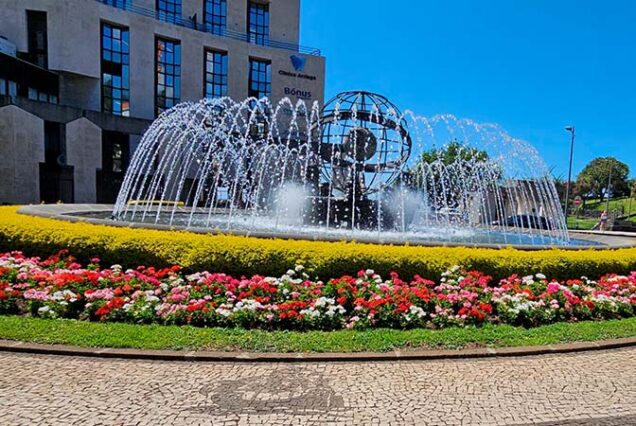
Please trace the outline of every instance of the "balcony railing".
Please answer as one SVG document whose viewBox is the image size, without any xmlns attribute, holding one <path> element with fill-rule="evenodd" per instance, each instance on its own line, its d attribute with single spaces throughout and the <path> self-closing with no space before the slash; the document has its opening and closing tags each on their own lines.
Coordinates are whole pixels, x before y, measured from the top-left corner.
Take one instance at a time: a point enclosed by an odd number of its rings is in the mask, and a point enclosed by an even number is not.
<svg viewBox="0 0 636 426">
<path fill-rule="evenodd" d="M 95 0 L 98 2 L 112 7 L 155 19 L 161 21 L 215 35 L 249 43 L 252 37 L 248 34 L 224 29 L 220 30 L 217 28 L 213 29 L 212 25 L 200 22 L 193 19 L 178 17 L 159 12 L 152 9 L 143 8 L 132 4 L 132 0 Z M 269 47 L 289 50 L 309 55 L 320 56 L 321 52 L 319 49 L 303 46 L 287 42 L 266 39 L 261 43 L 257 44 Z"/>
</svg>

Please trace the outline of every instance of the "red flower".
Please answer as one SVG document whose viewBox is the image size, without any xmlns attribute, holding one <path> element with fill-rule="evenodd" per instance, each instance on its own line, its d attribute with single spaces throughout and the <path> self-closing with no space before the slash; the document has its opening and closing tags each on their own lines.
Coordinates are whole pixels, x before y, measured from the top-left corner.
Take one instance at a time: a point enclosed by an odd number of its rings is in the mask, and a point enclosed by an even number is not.
<svg viewBox="0 0 636 426">
<path fill-rule="evenodd" d="M 120 297 L 116 297 L 109 301 L 108 304 L 111 309 L 122 308 L 125 303 L 124 299 Z"/>
<path fill-rule="evenodd" d="M 96 310 L 95 313 L 98 316 L 102 317 L 109 314 L 110 313 L 110 309 L 106 306 L 108 305 L 104 305 Z"/>
<path fill-rule="evenodd" d="M 480 310 L 489 314 L 491 314 L 493 310 L 493 309 L 491 305 L 486 303 L 481 303 L 479 307 Z"/>
</svg>

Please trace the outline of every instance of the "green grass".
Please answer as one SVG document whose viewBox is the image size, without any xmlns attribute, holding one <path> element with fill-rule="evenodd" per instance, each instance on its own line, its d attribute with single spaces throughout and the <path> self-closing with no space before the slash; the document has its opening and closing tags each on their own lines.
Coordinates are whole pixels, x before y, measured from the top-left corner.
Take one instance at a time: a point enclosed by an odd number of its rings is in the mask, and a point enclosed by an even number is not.
<svg viewBox="0 0 636 426">
<path fill-rule="evenodd" d="M 589 230 L 593 228 L 598 222 L 598 219 L 581 218 L 577 218 L 574 216 L 569 216 L 567 219 L 567 225 L 568 229 L 572 229 Z"/>
<path fill-rule="evenodd" d="M 610 212 L 618 210 L 627 214 L 629 210 L 630 198 L 628 197 L 621 198 L 611 199 L 609 205 L 609 210 Z M 586 203 L 586 208 L 601 211 L 605 210 L 606 206 L 606 200 L 597 200 L 588 200 Z M 632 213 L 636 213 L 636 198 L 631 198 L 631 207 Z"/>
<path fill-rule="evenodd" d="M 270 332 L 258 330 L 199 328 L 184 326 L 140 325 L 117 323 L 94 323 L 71 320 L 51 320 L 14 316 L 0 316 L 0 338 L 38 343 L 57 344 L 66 344 L 84 347 L 190 350 L 273 352 L 357 352 L 364 351 L 383 352 L 395 349 L 452 349 L 482 347 L 501 347 L 545 345 L 579 341 L 591 341 L 636 336 L 636 318 L 593 322 L 561 323 L 528 329 L 503 325 L 488 325 L 477 328 L 451 328 L 440 330 L 398 330 L 380 329 L 364 331 L 343 330 L 330 332 L 294 332 L 284 331 Z"/>
</svg>

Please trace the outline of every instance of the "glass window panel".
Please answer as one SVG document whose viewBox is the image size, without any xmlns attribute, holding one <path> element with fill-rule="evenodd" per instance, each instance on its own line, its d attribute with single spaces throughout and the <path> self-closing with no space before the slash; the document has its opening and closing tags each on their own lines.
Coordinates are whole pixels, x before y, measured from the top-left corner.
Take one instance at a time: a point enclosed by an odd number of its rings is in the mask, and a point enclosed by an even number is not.
<svg viewBox="0 0 636 426">
<path fill-rule="evenodd" d="M 155 102 L 156 115 L 177 104 L 180 100 L 180 43 L 174 41 L 161 39 L 157 39 L 156 46 L 156 70 L 157 86 Z"/>
<path fill-rule="evenodd" d="M 270 96 L 271 88 L 270 74 L 271 64 L 270 62 L 256 59 L 250 59 L 249 90 L 248 96 L 253 97 L 258 99 Z"/>
<path fill-rule="evenodd" d="M 17 96 L 17 86 L 16 82 L 13 81 L 9 81 L 8 86 L 9 92 L 9 96 L 13 97 Z"/>
<path fill-rule="evenodd" d="M 204 22 L 208 31 L 214 34 L 223 34 L 226 28 L 227 17 L 226 10 L 226 0 L 204 0 L 205 4 L 204 13 Z"/>
<path fill-rule="evenodd" d="M 269 4 L 258 3 L 250 1 L 248 4 L 248 27 L 249 31 L 248 38 L 251 43 L 265 45 L 269 43 Z"/>
<path fill-rule="evenodd" d="M 169 22 L 175 22 L 181 19 L 181 13 L 182 7 L 181 0 L 158 0 L 156 4 L 157 15 L 159 18 L 161 20 Z"/>
<path fill-rule="evenodd" d="M 206 61 L 205 68 L 206 72 L 205 81 L 208 82 L 215 83 L 205 87 L 205 97 L 210 98 L 218 98 L 226 95 L 227 91 L 227 63 L 228 57 L 226 52 L 208 51 L 206 54 Z M 225 80 L 225 84 L 221 83 Z"/>
<path fill-rule="evenodd" d="M 129 88 L 129 68 L 127 64 L 129 63 L 129 30 L 125 27 L 121 27 L 106 23 L 102 23 L 102 61 L 101 65 L 102 71 L 102 110 L 108 112 L 118 115 L 122 115 L 122 104 L 129 105 L 130 99 L 130 94 L 128 90 L 120 90 L 123 88 Z"/>
</svg>

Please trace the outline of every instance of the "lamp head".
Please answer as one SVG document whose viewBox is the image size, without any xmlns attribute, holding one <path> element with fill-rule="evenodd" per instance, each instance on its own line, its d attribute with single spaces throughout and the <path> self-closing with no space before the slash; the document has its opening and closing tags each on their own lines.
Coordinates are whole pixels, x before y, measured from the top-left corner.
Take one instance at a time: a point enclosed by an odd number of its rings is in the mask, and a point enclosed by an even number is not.
<svg viewBox="0 0 636 426">
<path fill-rule="evenodd" d="M 575 129 L 574 126 L 567 126 L 566 125 L 565 130 L 570 132 L 574 132 Z"/>
</svg>

